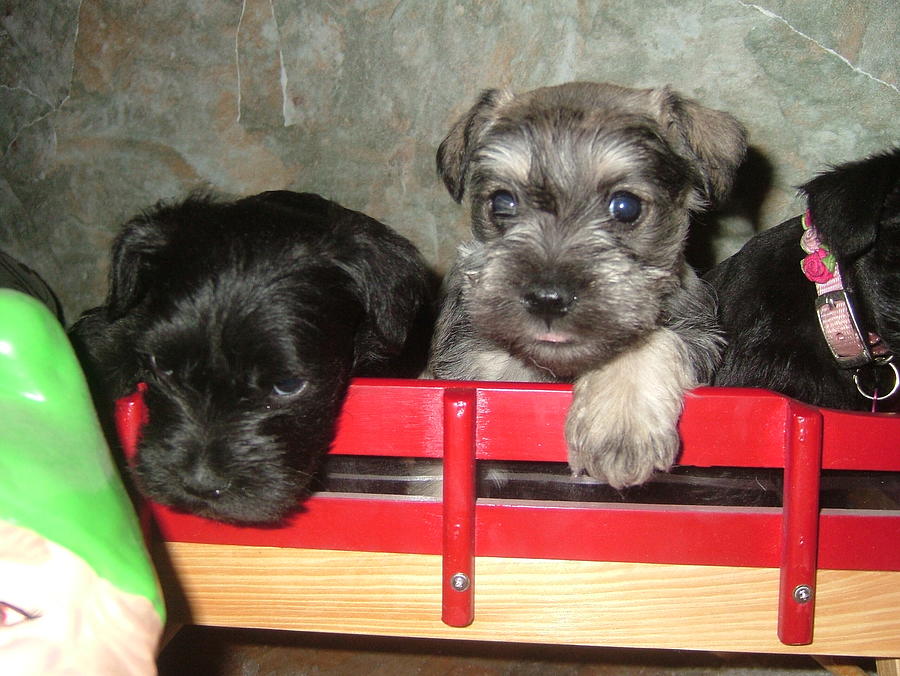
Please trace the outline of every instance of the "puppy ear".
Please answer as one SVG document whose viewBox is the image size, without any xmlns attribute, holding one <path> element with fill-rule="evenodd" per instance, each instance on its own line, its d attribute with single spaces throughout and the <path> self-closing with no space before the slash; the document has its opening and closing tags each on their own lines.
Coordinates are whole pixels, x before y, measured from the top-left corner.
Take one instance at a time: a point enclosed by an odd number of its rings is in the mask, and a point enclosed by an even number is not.
<svg viewBox="0 0 900 676">
<path fill-rule="evenodd" d="M 714 204 L 723 200 L 731 190 L 737 170 L 746 155 L 747 148 L 746 131 L 742 124 L 730 114 L 703 106 L 695 101 L 681 96 L 667 87 L 653 91 L 659 101 L 661 122 L 676 150 L 690 160 L 700 173 L 700 193 L 707 204 Z"/>
<path fill-rule="evenodd" d="M 113 243 L 107 296 L 104 306 L 110 322 L 122 317 L 144 297 L 149 286 L 153 271 L 158 266 L 158 254 L 166 245 L 167 239 L 164 227 L 154 214 L 147 214 L 129 222 Z"/>
<path fill-rule="evenodd" d="M 430 274 L 420 254 L 413 244 L 381 223 L 363 214 L 346 210 L 355 221 L 354 228 L 357 233 L 355 250 L 339 256 L 338 265 L 350 278 L 354 293 L 364 309 L 365 315 L 357 335 L 355 350 L 355 368 L 365 370 L 401 354 L 420 314 L 428 307 L 431 294 Z"/>
<path fill-rule="evenodd" d="M 844 261 L 852 260 L 873 246 L 882 226 L 894 223 L 898 228 L 900 217 L 900 148 L 864 159 L 837 166 L 801 186 L 800 191 L 806 195 L 815 225 L 838 259 Z"/>
<path fill-rule="evenodd" d="M 483 91 L 475 105 L 452 126 L 449 132 L 439 146 L 436 158 L 437 170 L 449 192 L 456 202 L 461 202 L 464 194 L 467 169 L 476 140 L 481 133 L 495 119 L 498 108 L 512 98 L 512 93 L 503 90 L 491 89 Z"/>
</svg>

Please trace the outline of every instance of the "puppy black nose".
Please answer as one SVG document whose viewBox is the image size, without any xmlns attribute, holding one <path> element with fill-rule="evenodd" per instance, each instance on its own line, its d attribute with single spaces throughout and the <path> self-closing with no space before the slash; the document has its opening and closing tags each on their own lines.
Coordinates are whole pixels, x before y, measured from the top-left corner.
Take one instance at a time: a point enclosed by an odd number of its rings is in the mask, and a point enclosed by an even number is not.
<svg viewBox="0 0 900 676">
<path fill-rule="evenodd" d="M 554 320 L 564 316 L 569 310 L 575 300 L 575 296 L 565 289 L 553 287 L 538 287 L 527 292 L 523 297 L 523 302 L 528 312 L 545 320 L 548 325 Z"/>
<path fill-rule="evenodd" d="M 228 482 L 210 472 L 201 470 L 192 472 L 186 475 L 183 479 L 183 487 L 186 492 L 191 495 L 206 500 L 217 500 L 224 494 L 228 487 Z"/>
</svg>

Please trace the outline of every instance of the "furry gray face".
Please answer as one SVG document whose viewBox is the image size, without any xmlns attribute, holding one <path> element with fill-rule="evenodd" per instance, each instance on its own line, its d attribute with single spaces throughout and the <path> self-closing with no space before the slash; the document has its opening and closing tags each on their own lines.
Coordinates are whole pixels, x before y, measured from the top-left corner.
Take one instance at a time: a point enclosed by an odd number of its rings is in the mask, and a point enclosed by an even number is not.
<svg viewBox="0 0 900 676">
<path fill-rule="evenodd" d="M 744 129 L 734 118 L 677 95 L 669 89 L 636 90 L 581 81 L 520 94 L 488 90 L 451 129 L 437 153 L 437 167 L 451 195 L 459 202 L 467 192 L 471 202 L 473 239 L 460 245 L 457 260 L 447 276 L 429 364 L 430 372 L 438 378 L 502 380 L 573 380 L 573 400 L 565 422 L 570 467 L 621 487 L 643 483 L 653 471 L 671 468 L 680 446 L 677 425 L 685 392 L 708 379 L 719 357 L 720 345 L 712 296 L 684 261 L 683 250 L 691 211 L 727 194 L 746 149 Z"/>
<path fill-rule="evenodd" d="M 450 191 L 457 198 L 468 192 L 475 243 L 464 247 L 458 263 L 463 307 L 477 332 L 511 354 L 557 378 L 565 380 L 608 360 L 660 324 L 666 299 L 682 285 L 684 272 L 683 249 L 691 210 L 701 206 L 729 181 L 737 163 L 720 158 L 744 142 L 739 126 L 730 117 L 680 99 L 667 90 L 627 90 L 609 85 L 576 83 L 515 96 L 491 92 L 450 133 L 439 151 L 438 165 Z M 721 143 L 690 144 L 695 127 L 709 121 L 707 133 L 723 128 Z"/>
<path fill-rule="evenodd" d="M 477 329 L 519 357 L 565 379 L 609 358 L 658 323 L 662 299 L 678 286 L 683 238 L 687 227 L 687 209 L 671 209 L 670 204 L 686 200 L 682 182 L 673 180 L 689 168 L 654 135 L 640 128 L 630 129 L 626 119 L 622 125 L 598 131 L 574 124 L 553 135 L 533 122 L 510 132 L 501 131 L 489 134 L 473 161 L 472 187 L 473 225 L 486 244 L 460 264 L 470 286 L 466 306 Z M 667 183 L 650 180 L 652 173 L 667 175 Z"/>
</svg>

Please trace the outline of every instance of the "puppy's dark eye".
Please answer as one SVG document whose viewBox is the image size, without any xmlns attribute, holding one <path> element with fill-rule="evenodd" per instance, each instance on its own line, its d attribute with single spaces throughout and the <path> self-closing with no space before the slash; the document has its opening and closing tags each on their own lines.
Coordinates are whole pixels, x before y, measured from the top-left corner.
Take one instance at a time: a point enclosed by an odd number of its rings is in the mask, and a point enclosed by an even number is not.
<svg viewBox="0 0 900 676">
<path fill-rule="evenodd" d="M 499 217 L 511 217 L 517 215 L 518 204 L 516 199 L 513 194 L 507 191 L 501 190 L 492 194 L 490 198 L 490 206 L 492 215 Z"/>
<path fill-rule="evenodd" d="M 633 194 L 625 191 L 617 191 L 611 196 L 608 207 L 609 213 L 612 218 L 623 223 L 632 223 L 638 219 L 641 214 L 642 208 L 641 200 Z"/>
<path fill-rule="evenodd" d="M 307 382 L 306 380 L 299 378 L 286 378 L 275 383 L 272 388 L 273 394 L 280 397 L 285 397 L 298 394 L 306 388 Z"/>
<path fill-rule="evenodd" d="M 174 368 L 169 364 L 155 355 L 150 355 L 149 360 L 152 371 L 159 377 L 167 377 L 172 376 L 174 372 Z"/>
</svg>

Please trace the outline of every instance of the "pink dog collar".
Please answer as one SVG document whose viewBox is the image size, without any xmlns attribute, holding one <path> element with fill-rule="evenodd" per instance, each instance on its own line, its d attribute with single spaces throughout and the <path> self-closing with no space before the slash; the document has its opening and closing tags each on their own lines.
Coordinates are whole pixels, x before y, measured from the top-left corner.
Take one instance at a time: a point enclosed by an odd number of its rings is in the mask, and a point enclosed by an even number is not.
<svg viewBox="0 0 900 676">
<path fill-rule="evenodd" d="M 802 217 L 803 233 L 800 243 L 807 255 L 801 262 L 801 268 L 806 278 L 815 283 L 817 291 L 816 310 L 822 332 L 833 356 L 841 367 L 852 368 L 872 363 L 878 357 L 887 355 L 887 348 L 876 334 L 870 333 L 866 336 L 861 329 L 853 306 L 851 294 L 845 287 L 837 260 L 820 238 L 819 234 L 812 222 L 811 212 L 807 210 Z"/>
<path fill-rule="evenodd" d="M 815 305 L 820 327 L 830 351 L 841 368 L 857 368 L 853 378 L 860 395 L 872 401 L 874 406 L 879 399 L 886 399 L 894 395 L 900 388 L 900 375 L 887 346 L 876 333 L 863 333 L 854 310 L 851 293 L 845 288 L 837 260 L 820 238 L 819 234 L 812 221 L 811 212 L 807 209 L 802 218 L 803 234 L 800 241 L 801 247 L 807 254 L 801 261 L 801 268 L 805 277 L 816 284 L 817 296 Z M 860 383 L 860 368 L 868 365 L 888 367 L 893 371 L 893 386 L 887 394 L 880 394 L 876 388 L 869 394 Z"/>
</svg>

